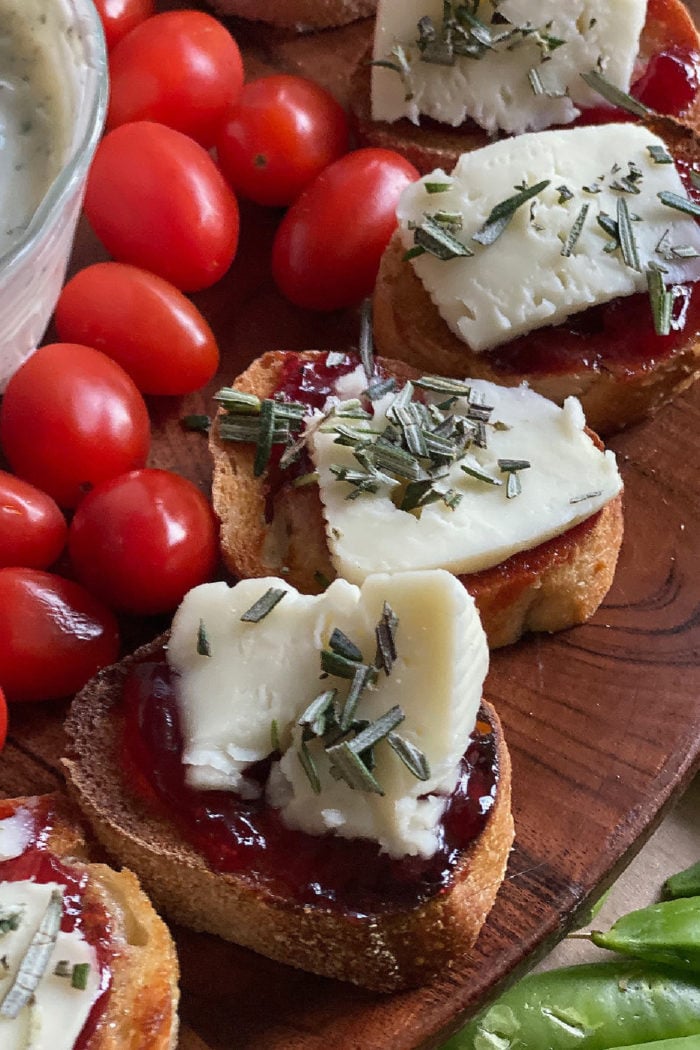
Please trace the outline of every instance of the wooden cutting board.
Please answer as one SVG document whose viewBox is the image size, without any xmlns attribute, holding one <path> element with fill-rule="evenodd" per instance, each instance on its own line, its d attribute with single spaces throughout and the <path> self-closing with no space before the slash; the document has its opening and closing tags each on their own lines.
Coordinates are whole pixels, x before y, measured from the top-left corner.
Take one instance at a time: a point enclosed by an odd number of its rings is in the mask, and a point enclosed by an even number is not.
<svg viewBox="0 0 700 1050">
<path fill-rule="evenodd" d="M 536 637 L 494 654 L 485 693 L 501 712 L 514 763 L 514 810 L 517 838 L 504 886 L 473 954 L 427 988 L 387 998 L 287 969 L 216 938 L 175 928 L 182 966 L 181 1050 L 402 1050 L 437 1047 L 483 999 L 530 966 L 568 930 L 579 912 L 615 878 L 688 782 L 700 762 L 700 417 L 700 384 L 653 420 L 613 440 L 626 485 L 626 537 L 615 583 L 602 609 L 589 624 L 554 637 Z M 215 328 L 222 350 L 222 370 L 206 391 L 183 399 L 150 399 L 153 423 L 151 465 L 178 470 L 207 490 L 211 473 L 203 437 L 183 431 L 178 420 L 188 412 L 211 412 L 211 393 L 266 349 L 349 348 L 358 337 L 355 311 L 316 315 L 296 309 L 277 296 L 268 271 L 269 248 L 279 214 L 244 206 L 241 249 L 232 270 L 215 288 L 193 297 Z M 368 24 L 301 37 L 230 22 L 243 48 L 249 78 L 276 69 L 307 73 L 344 98 L 349 72 L 368 41 Z M 64 703 L 13 709 L 9 742 L 0 759 L 0 792 L 6 796 L 51 790 L 59 786 Z M 80 227 L 72 268 L 76 269 L 105 256 L 85 224 Z M 156 634 L 161 622 L 124 622 L 126 646 Z"/>
</svg>

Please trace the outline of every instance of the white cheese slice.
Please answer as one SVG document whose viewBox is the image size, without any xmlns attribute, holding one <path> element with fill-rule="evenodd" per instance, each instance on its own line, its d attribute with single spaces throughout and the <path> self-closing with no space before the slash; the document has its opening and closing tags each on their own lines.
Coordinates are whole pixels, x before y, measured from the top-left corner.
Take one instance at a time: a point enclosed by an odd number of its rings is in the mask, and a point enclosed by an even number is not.
<svg viewBox="0 0 700 1050">
<path fill-rule="evenodd" d="M 471 446 L 469 460 L 493 478 L 503 481 L 498 459 L 524 459 L 532 465 L 520 473 L 522 492 L 516 498 L 507 499 L 505 483 L 496 487 L 466 475 L 456 462 L 440 485 L 443 491 L 453 487 L 463 498 L 454 510 L 439 501 L 425 506 L 419 516 L 395 507 L 390 486 L 382 483 L 376 493 L 364 493 L 357 499 L 346 498 L 352 489 L 331 472 L 332 465 L 357 466 L 350 447 L 334 444 L 334 433 L 318 429 L 312 439 L 312 456 L 317 470 L 329 546 L 337 573 L 358 585 L 371 573 L 443 568 L 460 575 L 495 566 L 518 551 L 531 549 L 591 516 L 619 493 L 622 485 L 613 452 L 599 450 L 585 431 L 585 420 L 579 401 L 570 397 L 561 408 L 524 386 L 508 388 L 477 380 L 469 382 L 494 409 L 491 421 L 506 424 L 507 429 L 488 427 L 487 449 Z M 391 394 L 376 404 L 372 429 L 383 430 Z M 453 411 L 465 411 L 466 405 L 459 400 Z"/>
<path fill-rule="evenodd" d="M 458 257 L 443 261 L 428 253 L 412 259 L 412 265 L 446 324 L 475 351 L 485 351 L 540 327 L 562 323 L 571 313 L 647 289 L 646 271 L 651 265 L 663 266 L 666 285 L 700 279 L 700 228 L 694 218 L 662 203 L 657 194 L 664 191 L 687 196 L 674 164 L 654 162 L 649 147 L 666 151 L 663 141 L 640 125 L 625 124 L 542 132 L 500 141 L 461 157 L 450 178 L 439 170 L 406 188 L 397 210 L 402 241 L 407 250 L 415 244 L 411 225 L 438 211 L 462 215 L 462 228 L 457 238 L 474 251 L 473 257 Z M 515 212 L 508 226 L 492 244 L 480 245 L 471 238 L 482 229 L 494 207 L 517 193 L 516 186 L 532 186 L 549 179 L 549 185 Z M 597 222 L 603 214 L 616 221 L 620 200 L 627 206 L 639 261 L 639 270 L 624 260 L 621 249 L 605 250 L 612 237 Z M 638 194 L 617 190 L 633 163 L 640 172 Z M 589 207 L 582 229 L 568 256 L 561 253 L 585 205 Z M 428 194 L 425 183 L 449 184 L 448 191 Z M 698 254 L 690 258 L 673 256 L 673 246 Z"/>
<path fill-rule="evenodd" d="M 290 825 L 316 834 L 331 831 L 346 837 L 372 837 L 393 855 L 432 854 L 437 846 L 436 826 L 457 778 L 459 762 L 474 726 L 488 664 L 488 648 L 471 596 L 449 573 L 441 571 L 369 578 L 360 589 L 338 579 L 321 596 L 302 596 L 277 579 L 247 580 L 230 589 L 224 584 L 206 584 L 187 594 L 174 620 L 168 654 L 170 664 L 180 675 L 177 688 L 190 784 L 241 789 L 246 762 L 272 753 L 271 720 L 276 719 L 283 757 L 269 777 L 269 798 Z M 353 789 L 329 775 L 326 755 L 317 753 L 322 792 L 315 796 L 299 761 L 297 720 L 314 698 L 326 689 L 338 686 L 341 696 L 349 689 L 347 680 L 320 677 L 320 654 L 337 626 L 373 661 L 376 647 L 374 630 L 387 600 L 399 619 L 396 641 L 398 658 L 390 675 L 381 673 L 375 687 L 363 693 L 357 715 L 372 721 L 398 703 L 407 716 L 396 731 L 426 754 L 431 769 L 429 781 L 417 781 L 385 742 L 376 746 L 376 776 L 385 792 L 384 797 Z M 254 624 L 240 622 L 240 615 L 271 586 L 289 592 L 264 620 Z M 200 620 L 206 624 L 211 656 L 198 655 L 197 642 Z M 321 751 L 312 740 L 311 750 Z"/>
<path fill-rule="evenodd" d="M 488 0 L 480 0 L 476 14 L 489 25 L 496 12 L 514 27 L 532 26 L 538 31 L 512 45 L 514 38 L 497 43 L 478 59 L 458 55 L 453 66 L 424 61 L 417 45 L 419 19 L 429 15 L 439 33 L 443 25 L 443 0 L 379 0 L 374 45 L 374 61 L 392 60 L 392 50 L 400 44 L 411 67 L 406 82 L 393 70 L 374 65 L 372 72 L 372 119 L 393 122 L 405 116 L 418 124 L 421 114 L 456 127 L 470 117 L 490 133 L 500 130 L 516 134 L 573 121 L 584 107 L 606 105 L 586 84 L 580 75 L 599 68 L 609 81 L 625 91 L 629 90 L 646 15 L 646 0 L 566 0 L 503 0 L 497 5 Z M 545 90 L 535 94 L 529 75 L 534 68 Z M 546 50 L 546 37 L 563 41 L 562 45 Z M 511 27 L 492 26 L 498 32 Z"/>
<path fill-rule="evenodd" d="M 68 933 L 60 932 L 45 972 L 34 994 L 33 1003 L 23 1008 L 14 1020 L 0 1016 L 0 1047 L 4 1050 L 56 1050 L 71 1050 L 82 1030 L 100 990 L 100 976 L 95 949 L 87 943 L 79 931 Z M 4 996 L 14 980 L 23 957 L 44 916 L 53 890 L 63 888 L 55 883 L 39 883 L 24 881 L 0 883 L 0 914 L 18 913 L 20 917 L 18 928 L 0 936 L 0 956 L 5 962 L 0 973 L 0 998 Z M 55 971 L 58 961 L 67 962 L 70 969 L 77 964 L 88 963 L 87 988 L 83 990 L 72 988 L 70 978 L 56 976 Z"/>
<path fill-rule="evenodd" d="M 33 821 L 31 815 L 27 810 L 21 808 L 10 816 L 0 820 L 0 861 L 13 859 L 21 855 L 29 844 L 33 836 Z"/>
</svg>

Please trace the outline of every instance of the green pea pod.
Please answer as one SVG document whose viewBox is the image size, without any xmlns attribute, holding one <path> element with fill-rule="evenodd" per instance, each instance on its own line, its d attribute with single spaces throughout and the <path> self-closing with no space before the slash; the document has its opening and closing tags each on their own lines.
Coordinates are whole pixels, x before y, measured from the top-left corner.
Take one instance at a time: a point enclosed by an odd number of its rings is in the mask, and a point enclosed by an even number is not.
<svg viewBox="0 0 700 1050">
<path fill-rule="evenodd" d="M 595 945 L 642 959 L 647 959 L 675 966 L 685 966 L 700 973 L 700 896 L 680 898 L 663 902 L 623 915 L 607 932 L 593 931 L 590 936 Z"/>
<path fill-rule="evenodd" d="M 616 960 L 608 962 L 580 965 L 531 975 L 524 978 L 444 1045 L 443 1050 L 600 1050 L 658 1039 L 700 1035 L 700 978 L 650 963 Z"/>
<path fill-rule="evenodd" d="M 664 894 L 668 897 L 674 898 L 700 896 L 700 862 L 670 877 L 664 884 Z"/>
<path fill-rule="evenodd" d="M 691 1036 L 682 1037 L 675 1039 L 668 1039 L 658 1040 L 651 1042 L 638 1043 L 621 1047 L 610 1048 L 610 1050 L 700 1050 L 700 1035 L 689 1035 Z"/>
</svg>

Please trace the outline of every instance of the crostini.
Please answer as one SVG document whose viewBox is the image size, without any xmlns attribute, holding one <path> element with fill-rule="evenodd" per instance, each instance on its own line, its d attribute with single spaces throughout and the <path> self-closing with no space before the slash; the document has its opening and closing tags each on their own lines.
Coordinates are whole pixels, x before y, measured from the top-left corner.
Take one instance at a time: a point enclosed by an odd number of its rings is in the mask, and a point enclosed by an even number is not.
<svg viewBox="0 0 700 1050">
<path fill-rule="evenodd" d="M 284 963 L 386 992 L 418 984 L 458 964 L 474 942 L 500 887 L 513 837 L 509 757 L 495 711 L 481 698 L 489 651 L 472 599 L 448 572 L 438 571 L 369 577 L 360 589 L 339 579 L 318 597 L 299 594 L 280 578 L 204 585 L 186 595 L 168 635 L 99 675 L 75 699 L 66 724 L 72 750 L 65 763 L 70 788 L 106 849 L 135 870 L 153 898 L 174 920 L 227 938 Z"/>
<path fill-rule="evenodd" d="M 672 116 L 696 128 L 700 119 L 700 40 L 691 16 L 682 0 L 629 0 L 614 4 L 577 1 L 565 4 L 535 0 L 510 0 L 497 4 L 442 4 L 441 0 L 379 0 L 373 48 L 355 72 L 349 104 L 360 143 L 399 150 L 424 174 L 437 167 L 450 171 L 462 153 L 487 145 L 494 137 L 566 125 L 642 119 L 648 110 Z"/>
<path fill-rule="evenodd" d="M 491 648 L 515 642 L 525 631 L 556 631 L 588 619 L 610 588 L 622 537 L 621 481 L 611 453 L 602 453 L 573 398 L 563 411 L 530 391 L 424 375 L 396 361 L 376 358 L 370 380 L 354 355 L 279 352 L 265 354 L 219 396 L 221 408 L 209 440 L 214 460 L 213 503 L 221 522 L 222 555 L 236 577 L 282 575 L 303 592 L 316 593 L 338 574 L 358 584 L 370 572 L 442 567 L 454 572 L 475 598 Z M 268 460 L 260 450 L 260 411 L 276 419 Z M 428 448 L 411 446 L 416 413 Z M 546 505 L 552 513 L 545 526 L 539 514 Z M 284 415 L 297 419 L 287 430 Z"/>
<path fill-rule="evenodd" d="M 383 256 L 374 295 L 374 337 L 380 353 L 449 375 L 469 375 L 499 383 L 528 385 L 559 403 L 572 394 L 580 398 L 590 427 L 603 436 L 642 419 L 694 382 L 700 371 L 700 236 L 696 170 L 700 153 L 695 135 L 666 121 L 657 123 L 658 134 L 642 124 L 611 124 L 520 135 L 463 155 L 450 175 L 439 170 L 408 187 L 398 204 L 398 228 Z"/>
<path fill-rule="evenodd" d="M 0 1045 L 6 1050 L 30 1047 L 44 1050 L 168 1050 L 177 1042 L 178 966 L 172 938 L 131 872 L 88 861 L 82 828 L 67 800 L 54 795 L 0 800 L 0 931 L 2 966 L 0 977 Z"/>
</svg>

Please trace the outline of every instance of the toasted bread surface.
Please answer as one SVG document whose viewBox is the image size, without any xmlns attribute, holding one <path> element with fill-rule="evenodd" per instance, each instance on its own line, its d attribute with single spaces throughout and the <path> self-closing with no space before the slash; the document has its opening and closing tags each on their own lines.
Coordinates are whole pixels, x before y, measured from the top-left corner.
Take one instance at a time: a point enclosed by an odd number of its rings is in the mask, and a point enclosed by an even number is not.
<svg viewBox="0 0 700 1050">
<path fill-rule="evenodd" d="M 120 759 L 124 724 L 121 702 L 124 684 L 134 662 L 163 651 L 164 637 L 118 664 L 101 672 L 75 699 L 66 726 L 71 745 L 71 756 L 64 761 L 70 790 L 106 849 L 134 869 L 154 900 L 171 918 L 195 929 L 217 934 L 283 963 L 385 992 L 420 984 L 437 972 L 456 965 L 475 941 L 502 880 L 514 834 L 510 807 L 510 760 L 496 713 L 485 701 L 482 709 L 495 734 L 499 771 L 497 796 L 483 832 L 461 856 L 449 887 L 415 908 L 387 908 L 385 912 L 357 917 L 337 909 L 298 903 L 242 876 L 215 871 L 183 837 L 168 816 L 130 792 Z"/>
<path fill-rule="evenodd" d="M 88 1050 L 170 1050 L 176 1046 L 178 1027 L 177 1013 L 179 972 L 176 951 L 168 929 L 156 913 L 134 874 L 127 870 L 117 871 L 103 863 L 91 863 L 78 813 L 68 800 L 57 795 L 3 800 L 1 813 L 6 816 L 12 809 L 27 808 L 48 816 L 46 848 L 72 869 L 87 875 L 85 894 L 86 904 L 94 902 L 102 906 L 110 920 L 112 958 L 110 966 L 112 980 L 105 1010 L 88 1042 Z"/>
<path fill-rule="evenodd" d="M 397 150 L 417 168 L 421 174 L 427 174 L 437 168 L 450 172 L 461 154 L 487 145 L 493 140 L 479 125 L 470 121 L 456 128 L 425 117 L 418 126 L 405 118 L 392 123 L 372 120 L 371 109 L 371 70 L 372 46 L 369 42 L 366 54 L 355 70 L 352 80 L 350 96 L 350 111 L 356 135 L 361 145 Z M 696 27 L 686 5 L 680 0 L 659 0 L 649 4 L 649 12 L 640 41 L 640 59 L 644 61 L 665 48 L 678 45 L 700 52 L 700 41 Z M 682 122 L 696 131 L 700 130 L 700 94 L 688 111 L 683 114 Z"/>
<path fill-rule="evenodd" d="M 595 612 L 612 582 L 623 532 L 622 501 L 619 496 L 589 521 L 532 550 L 516 554 L 496 567 L 459 578 L 475 599 L 491 649 L 514 642 L 528 631 L 557 631 L 585 621 Z M 222 556 L 231 572 L 240 578 L 283 574 L 297 590 L 316 594 L 336 575 L 327 545 L 322 507 L 317 487 L 283 487 L 275 497 L 273 520 L 267 520 L 268 486 L 265 478 L 253 477 L 253 447 L 222 441 L 213 427 L 210 442 L 214 463 L 212 499 L 221 523 Z M 234 383 L 237 388 L 264 398 L 276 391 L 286 359 L 284 352 L 271 352 L 256 360 Z M 378 359 L 384 371 L 401 379 L 416 379 L 421 372 L 397 361 Z M 314 351 L 298 355 L 303 360 L 313 360 Z M 435 360 L 423 370 L 437 372 Z"/>
<path fill-rule="evenodd" d="M 308 28 L 324 28 L 343 25 L 374 13 L 376 9 L 376 0 L 265 0 L 210 0 L 211 5 L 218 13 L 228 16 L 237 16 L 251 20 L 265 22 L 279 27 L 303 29 Z"/>
</svg>

